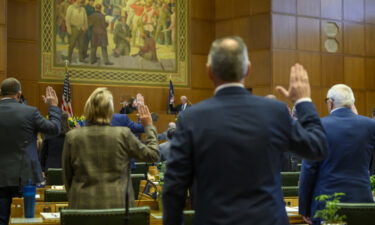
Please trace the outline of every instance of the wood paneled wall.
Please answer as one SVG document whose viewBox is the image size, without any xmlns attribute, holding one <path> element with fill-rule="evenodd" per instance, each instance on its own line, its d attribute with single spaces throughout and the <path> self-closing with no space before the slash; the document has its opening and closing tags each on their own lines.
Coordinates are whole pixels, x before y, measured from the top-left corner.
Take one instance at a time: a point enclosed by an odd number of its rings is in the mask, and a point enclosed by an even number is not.
<svg viewBox="0 0 375 225">
<path fill-rule="evenodd" d="M 63 85 L 62 83 L 45 83 L 39 82 L 39 2 L 38 0 L 8 0 L 8 8 L 7 6 L 9 26 L 7 43 L 8 49 L 8 76 L 13 76 L 18 78 L 22 82 L 24 94 L 28 101 L 28 104 L 39 107 L 43 113 L 47 113 L 47 107 L 41 102 L 41 97 L 47 85 L 52 85 L 61 97 Z M 214 27 L 214 0 L 191 0 L 191 18 L 190 22 L 191 26 L 191 86 L 188 88 L 175 88 L 176 100 L 182 95 L 186 95 L 194 103 L 198 102 L 212 95 L 213 89 L 207 75 L 205 65 L 206 65 L 208 49 L 215 36 Z M 147 103 L 153 111 L 161 113 L 166 112 L 167 108 L 168 92 L 168 87 L 119 86 L 107 86 L 112 92 L 114 96 L 115 106 L 117 112 L 120 108 L 120 99 L 123 94 L 127 94 L 134 95 L 139 92 L 143 93 Z M 95 88 L 102 85 L 72 84 L 73 111 L 77 115 L 83 114 L 83 107 L 88 97 Z"/>
<path fill-rule="evenodd" d="M 356 98 L 356 105 L 360 114 L 369 116 L 373 107 L 375 107 L 375 44 L 375 0 L 272 0 L 272 9 L 272 88 L 278 85 L 287 85 L 289 80 L 289 69 L 292 64 L 300 61 L 308 70 L 312 87 L 312 94 L 313 100 L 322 116 L 327 115 L 327 111 L 324 100 L 328 89 L 334 84 L 343 83 L 352 87 Z M 336 38 L 339 44 L 337 53 L 328 53 L 324 46 L 327 36 L 323 30 L 326 22 L 335 22 L 339 28 Z"/>
<path fill-rule="evenodd" d="M 369 116 L 372 108 L 375 107 L 375 15 L 375 0 L 229 0 L 215 0 L 215 38 L 231 35 L 240 35 L 248 45 L 252 65 L 252 73 L 246 82 L 246 86 L 252 87 L 256 95 L 264 95 L 274 92 L 281 100 L 286 101 L 273 90 L 278 85 L 288 86 L 289 81 L 289 72 L 292 64 L 299 62 L 304 65 L 308 70 L 312 87 L 312 97 L 321 115 L 328 115 L 324 100 L 328 89 L 334 84 L 343 83 L 352 87 L 356 97 L 356 105 L 360 114 Z M 324 32 L 324 25 L 328 22 L 334 22 L 340 28 L 336 38 L 339 44 L 337 53 L 327 53 L 324 46 L 327 36 Z"/>
<path fill-rule="evenodd" d="M 0 0 L 0 80 L 2 80 L 6 77 L 7 67 L 7 18 L 6 14 L 7 2 L 6 0 Z"/>
</svg>

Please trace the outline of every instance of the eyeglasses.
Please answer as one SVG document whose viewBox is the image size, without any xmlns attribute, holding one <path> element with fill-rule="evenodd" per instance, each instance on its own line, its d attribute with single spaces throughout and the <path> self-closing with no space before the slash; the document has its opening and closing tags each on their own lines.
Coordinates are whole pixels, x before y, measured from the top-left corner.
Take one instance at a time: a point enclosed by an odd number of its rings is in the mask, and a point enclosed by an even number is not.
<svg viewBox="0 0 375 225">
<path fill-rule="evenodd" d="M 333 103 L 334 101 L 334 99 L 330 98 L 325 98 L 325 103 L 329 103 L 328 102 L 330 99 Z"/>
</svg>

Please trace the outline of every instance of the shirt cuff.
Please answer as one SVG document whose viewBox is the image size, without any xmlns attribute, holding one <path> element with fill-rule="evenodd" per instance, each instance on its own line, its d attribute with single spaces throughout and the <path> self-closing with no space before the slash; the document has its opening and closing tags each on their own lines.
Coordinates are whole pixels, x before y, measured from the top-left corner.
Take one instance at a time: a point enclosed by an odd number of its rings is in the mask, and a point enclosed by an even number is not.
<svg viewBox="0 0 375 225">
<path fill-rule="evenodd" d="M 308 97 L 304 98 L 301 98 L 296 101 L 295 104 L 296 105 L 303 102 L 312 102 L 312 99 Z"/>
</svg>

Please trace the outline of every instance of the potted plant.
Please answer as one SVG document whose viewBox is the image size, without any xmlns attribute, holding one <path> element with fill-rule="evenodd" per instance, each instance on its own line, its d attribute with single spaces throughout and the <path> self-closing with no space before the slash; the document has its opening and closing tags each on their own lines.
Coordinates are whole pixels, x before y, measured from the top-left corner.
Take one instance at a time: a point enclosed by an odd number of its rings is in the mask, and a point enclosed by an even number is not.
<svg viewBox="0 0 375 225">
<path fill-rule="evenodd" d="M 374 197 L 375 195 L 375 175 L 373 175 L 370 177 L 371 189 Z"/>
<path fill-rule="evenodd" d="M 324 221 L 323 222 L 322 224 L 327 225 L 345 225 L 344 221 L 346 217 L 345 215 L 339 215 L 338 212 L 339 208 L 336 204 L 340 202 L 340 198 L 346 194 L 343 193 L 335 193 L 332 195 L 320 195 L 316 197 L 316 200 L 321 202 L 325 202 L 325 208 L 321 210 L 316 211 L 316 213 L 313 218 L 320 218 Z"/>
</svg>

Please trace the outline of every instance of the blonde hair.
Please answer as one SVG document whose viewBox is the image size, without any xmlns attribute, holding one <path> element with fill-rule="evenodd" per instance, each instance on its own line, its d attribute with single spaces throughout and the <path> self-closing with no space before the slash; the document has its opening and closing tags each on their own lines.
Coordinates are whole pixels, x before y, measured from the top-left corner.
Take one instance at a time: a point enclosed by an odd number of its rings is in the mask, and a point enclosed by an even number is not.
<svg viewBox="0 0 375 225">
<path fill-rule="evenodd" d="M 97 88 L 90 96 L 86 102 L 84 109 L 84 114 L 87 120 L 88 125 L 89 124 L 97 124 L 106 125 L 111 123 L 112 116 L 114 112 L 113 97 L 111 92 L 106 88 Z"/>
</svg>

